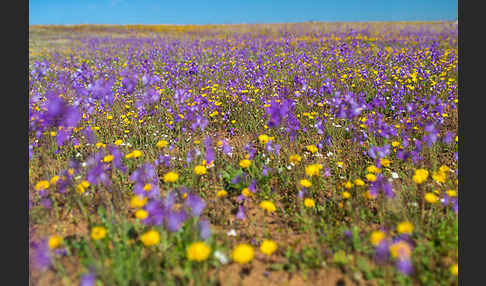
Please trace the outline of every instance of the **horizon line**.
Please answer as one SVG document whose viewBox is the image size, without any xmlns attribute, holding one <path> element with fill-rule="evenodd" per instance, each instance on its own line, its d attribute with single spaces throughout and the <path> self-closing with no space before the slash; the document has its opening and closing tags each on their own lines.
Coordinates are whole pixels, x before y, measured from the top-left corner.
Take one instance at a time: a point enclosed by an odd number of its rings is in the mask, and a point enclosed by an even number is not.
<svg viewBox="0 0 486 286">
<path fill-rule="evenodd" d="M 312 20 L 299 22 L 272 22 L 238 23 L 218 23 L 196 24 L 173 24 L 161 23 L 157 24 L 137 23 L 115 24 L 99 23 L 90 23 L 68 24 L 29 24 L 29 27 L 40 26 L 88 26 L 92 25 L 103 26 L 127 26 L 131 25 L 148 26 L 185 26 L 189 25 L 194 26 L 219 25 L 250 25 L 273 24 L 288 24 L 317 23 L 405 23 L 403 22 L 412 23 L 419 23 L 450 22 L 458 22 L 458 19 L 454 20 L 446 19 L 440 20 L 395 20 L 373 21 L 316 21 Z"/>
</svg>

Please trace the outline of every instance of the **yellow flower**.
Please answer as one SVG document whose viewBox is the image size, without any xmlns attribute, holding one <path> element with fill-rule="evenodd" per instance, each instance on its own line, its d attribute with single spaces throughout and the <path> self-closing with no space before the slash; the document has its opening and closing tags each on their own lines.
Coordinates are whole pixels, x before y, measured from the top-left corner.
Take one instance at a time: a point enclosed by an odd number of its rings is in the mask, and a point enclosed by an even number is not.
<svg viewBox="0 0 486 286">
<path fill-rule="evenodd" d="M 147 202 L 147 198 L 143 198 L 139 196 L 135 195 L 136 196 L 132 196 L 130 202 L 130 207 L 133 208 L 140 208 L 144 206 Z"/>
<path fill-rule="evenodd" d="M 447 190 L 446 192 L 449 197 L 457 197 L 457 192 L 454 190 Z"/>
<path fill-rule="evenodd" d="M 49 188 L 50 185 L 48 181 L 46 180 L 42 180 L 38 182 L 35 186 L 35 190 L 37 190 L 37 191 Z"/>
<path fill-rule="evenodd" d="M 219 190 L 217 193 L 217 197 L 223 197 L 227 195 L 227 191 L 223 190 Z"/>
<path fill-rule="evenodd" d="M 405 221 L 400 223 L 397 225 L 397 232 L 401 234 L 411 234 L 414 228 L 414 227 L 409 221 Z"/>
<path fill-rule="evenodd" d="M 265 255 L 270 256 L 277 250 L 277 244 L 272 240 L 270 240 L 264 239 L 260 246 L 260 251 L 265 254 Z"/>
<path fill-rule="evenodd" d="M 240 167 L 244 168 L 248 168 L 251 164 L 251 161 L 247 159 L 244 159 L 239 162 Z"/>
<path fill-rule="evenodd" d="M 156 143 L 156 147 L 161 148 L 163 148 L 168 145 L 168 142 L 165 140 L 161 140 Z"/>
<path fill-rule="evenodd" d="M 365 198 L 369 199 L 373 199 L 376 198 L 376 195 L 372 195 L 370 191 L 371 190 L 367 190 L 364 194 Z"/>
<path fill-rule="evenodd" d="M 438 183 L 444 183 L 446 179 L 447 175 L 445 172 L 440 171 L 438 172 L 433 172 L 432 177 L 433 180 Z"/>
<path fill-rule="evenodd" d="M 360 186 L 364 186 L 365 184 L 366 183 L 362 180 L 358 178 L 358 180 L 357 178 L 354 182 L 355 185 Z"/>
<path fill-rule="evenodd" d="M 56 184 L 59 179 L 59 176 L 55 175 L 57 176 L 53 176 L 50 181 L 51 184 L 54 185 Z"/>
<path fill-rule="evenodd" d="M 111 162 L 114 158 L 114 156 L 110 154 L 111 155 L 108 155 L 104 156 L 103 161 L 104 162 L 109 163 L 107 162 Z"/>
<path fill-rule="evenodd" d="M 135 215 L 137 219 L 144 219 L 148 217 L 148 212 L 146 210 L 140 209 L 136 211 Z"/>
<path fill-rule="evenodd" d="M 140 236 L 140 239 L 145 246 L 150 246 L 158 244 L 160 241 L 160 237 L 159 233 L 155 230 L 150 230 Z"/>
<path fill-rule="evenodd" d="M 196 165 L 198 166 L 195 166 L 194 170 L 195 174 L 199 175 L 203 175 L 207 173 L 206 168 L 207 167 L 200 165 Z"/>
<path fill-rule="evenodd" d="M 352 182 L 348 181 L 343 184 L 344 188 L 349 189 L 350 189 L 354 186 Z"/>
<path fill-rule="evenodd" d="M 60 236 L 58 235 L 54 235 L 50 237 L 48 241 L 48 245 L 50 249 L 54 249 L 58 248 L 61 244 L 63 240 L 64 239 Z"/>
<path fill-rule="evenodd" d="M 312 184 L 309 180 L 305 179 L 301 179 L 299 182 L 301 186 L 308 188 L 308 187 L 312 186 Z"/>
<path fill-rule="evenodd" d="M 253 259 L 254 254 L 254 250 L 253 249 L 250 245 L 246 244 L 238 244 L 240 245 L 236 246 L 232 253 L 232 257 L 235 262 L 237 262 L 241 264 L 245 264 L 249 262 Z"/>
<path fill-rule="evenodd" d="M 200 262 L 205 260 L 208 258 L 211 251 L 210 247 L 209 247 L 203 242 L 194 242 L 186 249 L 186 253 L 187 257 L 190 261 L 196 261 Z"/>
<path fill-rule="evenodd" d="M 313 208 L 315 205 L 315 201 L 311 198 L 305 198 L 304 201 L 304 206 L 307 208 Z"/>
<path fill-rule="evenodd" d="M 376 175 L 372 174 L 366 174 L 366 176 L 365 176 L 368 181 L 372 182 L 376 181 L 377 177 L 376 179 Z"/>
<path fill-rule="evenodd" d="M 142 156 L 142 152 L 139 150 L 135 150 L 125 156 L 125 158 L 129 159 L 130 158 L 137 158 L 141 156 Z"/>
<path fill-rule="evenodd" d="M 404 241 L 400 241 L 393 244 L 389 247 L 390 253 L 393 258 L 410 258 L 412 251 L 410 245 Z"/>
<path fill-rule="evenodd" d="M 105 228 L 101 226 L 96 226 L 92 228 L 91 233 L 91 238 L 94 240 L 98 240 L 102 239 L 106 237 L 107 232 L 106 228 Z"/>
<path fill-rule="evenodd" d="M 80 194 L 84 193 L 86 188 L 87 188 L 91 185 L 90 184 L 88 181 L 84 180 L 79 184 L 78 184 L 76 188 L 76 192 Z"/>
<path fill-rule="evenodd" d="M 164 182 L 168 183 L 166 182 L 172 183 L 177 181 L 179 177 L 180 176 L 176 173 L 171 171 L 171 172 L 166 173 L 163 177 Z"/>
<path fill-rule="evenodd" d="M 342 198 L 345 199 L 347 199 L 351 197 L 351 194 L 349 192 L 345 191 L 342 193 Z"/>
<path fill-rule="evenodd" d="M 145 184 L 143 190 L 147 192 L 151 191 L 153 187 L 152 186 L 150 183 L 146 183 L 148 184 Z"/>
<path fill-rule="evenodd" d="M 417 169 L 415 172 L 415 173 L 412 178 L 415 183 L 420 184 L 421 184 L 427 180 L 429 173 L 426 169 Z"/>
<path fill-rule="evenodd" d="M 443 172 L 447 172 L 451 170 L 450 169 L 448 166 L 444 165 L 442 165 L 439 169 L 439 171 Z"/>
<path fill-rule="evenodd" d="M 400 142 L 396 141 L 394 141 L 391 143 L 392 147 L 398 147 L 400 144 Z"/>
<path fill-rule="evenodd" d="M 122 144 L 124 142 L 120 139 L 118 139 L 113 143 L 118 146 Z"/>
<path fill-rule="evenodd" d="M 439 199 L 437 195 L 433 193 L 429 192 L 427 193 L 426 193 L 424 197 L 425 199 L 428 203 L 432 203 L 432 204 L 437 202 Z"/>
<path fill-rule="evenodd" d="M 385 167 L 389 167 L 391 163 L 391 161 L 387 159 L 383 158 L 380 160 L 381 165 L 383 165 Z"/>
<path fill-rule="evenodd" d="M 372 244 L 376 246 L 380 244 L 380 243 L 385 237 L 385 233 L 381 231 L 373 231 L 370 236 L 370 240 Z"/>
<path fill-rule="evenodd" d="M 264 201 L 262 201 L 259 205 L 262 209 L 269 212 L 273 212 L 276 211 L 276 207 L 273 202 L 266 200 Z"/>
<path fill-rule="evenodd" d="M 371 165 L 367 167 L 366 170 L 366 171 L 370 173 L 374 173 L 376 174 L 381 172 L 381 170 L 374 165 Z"/>
<path fill-rule="evenodd" d="M 269 142 L 272 138 L 265 134 L 261 134 L 263 135 L 259 135 L 258 138 L 258 139 L 261 144 L 265 144 Z"/>
<path fill-rule="evenodd" d="M 320 164 L 313 164 L 306 166 L 305 171 L 306 175 L 310 177 L 314 176 L 319 176 L 320 170 L 324 167 Z"/>
<path fill-rule="evenodd" d="M 301 156 L 297 154 L 293 154 L 295 155 L 291 155 L 289 158 L 290 162 L 296 165 L 301 161 Z"/>
<path fill-rule="evenodd" d="M 458 274 L 458 264 L 456 263 L 457 264 L 453 264 L 449 269 L 452 275 L 457 276 Z"/>
<path fill-rule="evenodd" d="M 306 148 L 306 150 L 312 153 L 316 153 L 318 150 L 318 148 L 314 145 L 308 145 L 304 148 Z"/>
<path fill-rule="evenodd" d="M 244 188 L 242 191 L 242 195 L 245 197 L 247 197 L 251 195 L 251 193 L 248 188 Z"/>
</svg>

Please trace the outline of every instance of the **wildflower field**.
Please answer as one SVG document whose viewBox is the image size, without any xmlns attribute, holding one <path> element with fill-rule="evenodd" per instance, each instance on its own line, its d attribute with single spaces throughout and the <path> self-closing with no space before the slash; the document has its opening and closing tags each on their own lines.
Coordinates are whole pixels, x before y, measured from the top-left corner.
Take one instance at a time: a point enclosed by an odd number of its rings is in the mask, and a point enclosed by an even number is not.
<svg viewBox="0 0 486 286">
<path fill-rule="evenodd" d="M 29 32 L 29 284 L 33 285 L 457 285 L 458 265 L 458 111 L 457 77 L 458 71 L 457 25 L 451 22 L 431 23 L 327 23 L 197 26 L 30 26 Z"/>
</svg>

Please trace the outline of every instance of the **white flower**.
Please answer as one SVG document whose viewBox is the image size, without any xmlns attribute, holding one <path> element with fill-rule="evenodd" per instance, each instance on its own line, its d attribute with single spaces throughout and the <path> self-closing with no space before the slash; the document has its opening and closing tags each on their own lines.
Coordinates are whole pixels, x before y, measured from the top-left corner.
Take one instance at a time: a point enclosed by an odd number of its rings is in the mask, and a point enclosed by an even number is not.
<svg viewBox="0 0 486 286">
<path fill-rule="evenodd" d="M 399 177 L 397 173 L 396 172 L 392 172 L 391 175 L 393 179 L 398 179 Z"/>
<path fill-rule="evenodd" d="M 233 229 L 232 229 L 226 233 L 228 234 L 226 235 L 231 236 L 236 236 L 237 234 L 235 230 Z"/>
<path fill-rule="evenodd" d="M 225 254 L 218 250 L 214 252 L 214 256 L 219 262 L 223 264 L 227 264 L 228 263 L 228 259 Z"/>
</svg>

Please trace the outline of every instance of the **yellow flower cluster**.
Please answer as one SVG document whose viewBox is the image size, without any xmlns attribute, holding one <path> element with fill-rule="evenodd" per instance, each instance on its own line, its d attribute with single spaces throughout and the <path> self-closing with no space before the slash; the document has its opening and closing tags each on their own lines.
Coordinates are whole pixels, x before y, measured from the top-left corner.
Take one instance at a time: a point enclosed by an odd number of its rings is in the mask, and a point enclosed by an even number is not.
<svg viewBox="0 0 486 286">
<path fill-rule="evenodd" d="M 164 182 L 168 183 L 172 183 L 177 181 L 179 177 L 180 176 L 176 173 L 171 171 L 171 172 L 166 173 L 163 177 Z"/>
<path fill-rule="evenodd" d="M 158 244 L 160 241 L 160 234 L 155 230 L 150 230 L 140 236 L 140 239 L 145 246 L 152 246 Z"/>
<path fill-rule="evenodd" d="M 238 244 L 234 249 L 232 253 L 232 259 L 236 262 L 241 264 L 245 264 L 249 262 L 253 259 L 254 255 L 254 251 L 252 247 L 248 244 Z"/>
<path fill-rule="evenodd" d="M 125 158 L 129 159 L 132 158 L 137 158 L 141 156 L 142 156 L 142 152 L 139 150 L 135 150 L 125 155 Z"/>
<path fill-rule="evenodd" d="M 194 169 L 194 173 L 198 175 L 203 175 L 207 173 L 206 167 L 201 165 L 196 165 Z"/>
<path fill-rule="evenodd" d="M 305 170 L 305 174 L 310 177 L 315 176 L 319 176 L 320 170 L 324 167 L 320 164 L 313 164 L 306 166 Z"/>
<path fill-rule="evenodd" d="M 427 180 L 429 174 L 428 170 L 424 169 L 417 169 L 415 172 L 415 173 L 412 178 L 415 183 L 420 184 L 421 184 Z"/>
<path fill-rule="evenodd" d="M 250 167 L 251 163 L 251 161 L 247 159 L 244 159 L 239 162 L 239 166 L 243 168 L 247 168 Z"/>
<path fill-rule="evenodd" d="M 263 210 L 271 213 L 272 212 L 276 211 L 276 207 L 273 202 L 267 200 L 263 200 L 259 205 Z"/>
<path fill-rule="evenodd" d="M 190 244 L 188 248 L 186 249 L 186 253 L 188 260 L 192 261 L 196 261 L 200 262 L 205 260 L 208 258 L 211 251 L 211 248 L 208 246 L 203 242 L 195 242 L 191 244 Z"/>
</svg>

